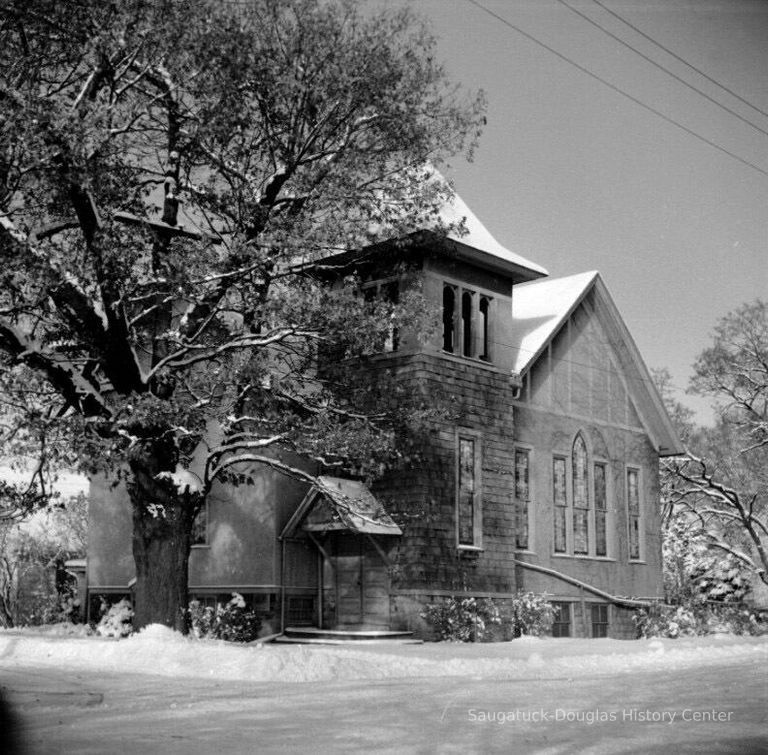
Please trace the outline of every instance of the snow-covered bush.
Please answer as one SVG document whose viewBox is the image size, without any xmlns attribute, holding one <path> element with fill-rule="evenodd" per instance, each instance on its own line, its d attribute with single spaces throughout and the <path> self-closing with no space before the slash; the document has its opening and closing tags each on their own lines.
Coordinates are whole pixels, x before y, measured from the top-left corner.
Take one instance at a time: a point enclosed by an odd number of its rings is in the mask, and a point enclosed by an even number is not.
<svg viewBox="0 0 768 755">
<path fill-rule="evenodd" d="M 130 601 L 126 599 L 122 599 L 117 603 L 109 607 L 103 615 L 96 627 L 96 631 L 99 635 L 107 637 L 125 637 L 131 634 L 133 630 L 132 623 L 134 612 Z M 106 609 L 106 603 L 102 606 Z"/>
<path fill-rule="evenodd" d="M 477 599 L 473 597 L 461 598 L 451 597 L 442 602 L 428 605 L 420 616 L 434 629 L 440 640 L 445 641 L 469 642 L 482 641 L 489 625 L 500 625 L 502 621 L 500 609 L 492 599 Z"/>
<path fill-rule="evenodd" d="M 508 640 L 525 635 L 538 636 L 548 631 L 554 618 L 554 607 L 544 596 L 520 591 L 513 599 L 501 601 L 486 599 L 452 597 L 440 603 L 430 604 L 421 615 L 435 631 L 440 640 L 470 642 L 481 641 Z"/>
<path fill-rule="evenodd" d="M 256 612 L 248 608 L 242 595 L 233 592 L 230 601 L 224 605 L 218 603 L 215 608 L 201 605 L 198 601 L 192 601 L 189 606 L 188 613 L 191 632 L 196 638 L 205 638 L 220 639 L 235 642 L 249 642 L 257 638 L 261 625 L 261 620 Z"/>
<path fill-rule="evenodd" d="M 554 606 L 544 596 L 529 592 L 519 591 L 515 598 L 508 602 L 506 609 L 502 617 L 502 622 L 511 636 L 505 639 L 511 639 L 522 635 L 539 636 L 549 631 L 552 625 L 555 614 Z"/>
<path fill-rule="evenodd" d="M 768 627 L 765 622 L 761 621 L 758 615 L 740 605 L 692 603 L 684 606 L 665 606 L 661 605 L 639 610 L 634 617 L 639 636 L 646 638 L 653 637 L 666 637 L 673 638 L 718 633 L 759 635 L 768 632 Z"/>
</svg>

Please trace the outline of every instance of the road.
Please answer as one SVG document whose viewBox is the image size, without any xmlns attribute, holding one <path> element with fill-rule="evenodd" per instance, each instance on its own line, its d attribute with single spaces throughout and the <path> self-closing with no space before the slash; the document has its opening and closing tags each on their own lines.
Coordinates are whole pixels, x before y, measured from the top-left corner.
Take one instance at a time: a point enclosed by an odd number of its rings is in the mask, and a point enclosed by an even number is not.
<svg viewBox="0 0 768 755">
<path fill-rule="evenodd" d="M 123 755 L 298 752 L 325 753 L 490 753 L 495 752 L 563 754 L 668 752 L 681 753 L 768 753 L 768 683 L 763 666 L 736 663 L 716 667 L 670 672 L 643 671 L 619 678 L 593 677 L 504 681 L 473 678 L 445 678 L 292 684 L 161 678 L 147 675 L 103 674 L 24 666 L 0 667 L 2 693 L 19 715 L 26 754 L 30 755 L 119 753 Z"/>
</svg>

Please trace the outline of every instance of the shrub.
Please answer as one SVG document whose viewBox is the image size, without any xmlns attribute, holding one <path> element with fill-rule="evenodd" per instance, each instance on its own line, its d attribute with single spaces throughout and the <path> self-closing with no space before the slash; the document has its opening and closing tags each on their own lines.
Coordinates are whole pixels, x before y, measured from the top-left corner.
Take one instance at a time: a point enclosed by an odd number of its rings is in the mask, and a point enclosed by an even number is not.
<svg viewBox="0 0 768 755">
<path fill-rule="evenodd" d="M 134 613 L 130 600 L 124 599 L 109 607 L 102 599 L 102 616 L 95 630 L 99 635 L 107 637 L 125 637 L 131 634 L 133 630 L 132 624 L 132 620 Z"/>
<path fill-rule="evenodd" d="M 725 632 L 737 635 L 758 635 L 766 633 L 768 628 L 757 614 L 740 605 L 726 603 L 717 605 L 696 603 L 677 606 L 656 605 L 648 609 L 640 609 L 633 617 L 640 637 L 646 638 L 655 637 L 677 638 L 683 636 L 705 635 L 717 632 Z"/>
<path fill-rule="evenodd" d="M 554 620 L 555 610 L 551 603 L 542 595 L 537 595 L 531 592 L 518 592 L 515 598 L 509 602 L 504 623 L 508 624 L 511 635 L 509 639 L 523 635 L 539 636 L 549 631 Z"/>
<path fill-rule="evenodd" d="M 519 592 L 514 599 L 497 602 L 490 598 L 480 599 L 472 597 L 462 598 L 452 597 L 443 602 L 429 605 L 421 615 L 436 632 L 440 640 L 466 642 L 504 640 L 510 640 L 523 634 L 538 636 L 548 631 L 554 618 L 554 607 L 544 596 L 528 592 Z"/>
<path fill-rule="evenodd" d="M 257 638 L 261 625 L 261 619 L 255 611 L 247 607 L 243 596 L 237 593 L 233 593 L 230 601 L 224 605 L 218 603 L 215 608 L 201 605 L 198 601 L 191 601 L 188 611 L 191 631 L 194 636 L 202 638 L 220 639 L 233 642 L 249 642 Z"/>
<path fill-rule="evenodd" d="M 459 598 L 453 596 L 442 602 L 428 605 L 421 615 L 438 635 L 441 641 L 470 642 L 481 641 L 490 625 L 500 625 L 502 620 L 498 606 L 490 599 L 477 599 L 473 597 Z"/>
</svg>

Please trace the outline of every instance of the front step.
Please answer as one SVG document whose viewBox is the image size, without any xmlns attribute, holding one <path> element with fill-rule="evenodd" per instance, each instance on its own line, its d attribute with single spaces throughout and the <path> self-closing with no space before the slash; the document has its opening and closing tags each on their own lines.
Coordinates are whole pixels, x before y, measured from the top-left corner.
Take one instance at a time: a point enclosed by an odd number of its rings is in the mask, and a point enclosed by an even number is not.
<svg viewBox="0 0 768 755">
<path fill-rule="evenodd" d="M 411 632 L 403 631 L 379 630 L 354 630 L 344 629 L 328 630 L 311 627 L 286 627 L 283 635 L 275 639 L 276 642 L 291 643 L 316 644 L 422 644 L 422 640 L 414 639 Z"/>
</svg>

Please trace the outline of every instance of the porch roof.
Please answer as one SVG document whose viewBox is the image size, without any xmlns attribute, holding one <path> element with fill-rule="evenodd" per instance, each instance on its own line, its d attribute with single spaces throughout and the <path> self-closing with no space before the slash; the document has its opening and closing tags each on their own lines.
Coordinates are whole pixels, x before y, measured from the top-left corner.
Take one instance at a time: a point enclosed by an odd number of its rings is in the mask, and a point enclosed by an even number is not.
<svg viewBox="0 0 768 755">
<path fill-rule="evenodd" d="M 347 531 L 363 534 L 401 535 L 402 531 L 385 510 L 381 502 L 376 499 L 366 485 L 358 481 L 321 475 L 316 480 L 282 531 L 281 538 L 294 536 L 298 530 L 311 531 Z"/>
</svg>

